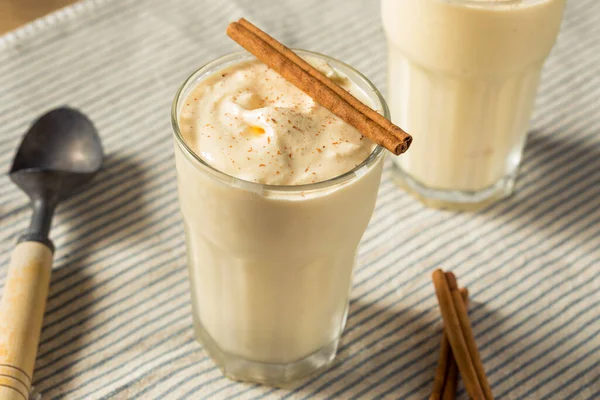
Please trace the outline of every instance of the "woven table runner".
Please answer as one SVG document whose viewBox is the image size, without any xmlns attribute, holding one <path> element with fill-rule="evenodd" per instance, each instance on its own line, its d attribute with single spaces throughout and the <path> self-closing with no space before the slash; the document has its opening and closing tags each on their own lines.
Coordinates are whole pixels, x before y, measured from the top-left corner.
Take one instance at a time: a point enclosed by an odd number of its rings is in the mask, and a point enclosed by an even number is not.
<svg viewBox="0 0 600 400">
<path fill-rule="evenodd" d="M 386 93 L 386 50 L 377 1 L 157 0 L 121 1 L 84 0 L 0 38 L 0 265 L 6 266 L 18 235 L 27 227 L 30 215 L 27 199 L 6 175 L 21 137 L 36 116 L 54 107 L 69 105 L 89 114 L 100 132 L 107 155 L 104 168 L 87 191 L 64 202 L 56 214 L 51 236 L 57 247 L 51 286 L 33 383 L 45 399 L 316 399 L 427 398 L 434 378 L 442 326 L 430 273 L 436 268 L 453 270 L 472 295 L 470 314 L 480 351 L 494 392 L 498 399 L 600 399 L 600 39 L 600 1 L 572 0 L 568 5 L 558 41 L 546 65 L 515 195 L 474 214 L 427 209 L 392 183 L 388 164 L 380 189 L 376 211 L 360 247 L 347 325 L 336 361 L 326 372 L 282 390 L 225 379 L 193 337 L 183 232 L 178 207 L 170 122 L 170 105 L 177 87 L 199 66 L 239 47 L 224 34 L 227 23 L 243 15 L 290 46 L 325 53 L 355 66 Z M 1 268 L 0 285 L 4 283 L 6 268 Z M 468 398 L 460 385 L 459 398 Z"/>
</svg>

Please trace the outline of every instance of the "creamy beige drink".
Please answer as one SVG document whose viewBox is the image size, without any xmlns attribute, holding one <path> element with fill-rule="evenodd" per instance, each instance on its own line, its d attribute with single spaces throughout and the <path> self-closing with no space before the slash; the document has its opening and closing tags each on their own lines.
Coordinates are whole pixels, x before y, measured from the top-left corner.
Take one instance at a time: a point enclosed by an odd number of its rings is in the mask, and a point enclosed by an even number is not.
<svg viewBox="0 0 600 400">
<path fill-rule="evenodd" d="M 388 84 L 389 101 L 393 120 L 412 134 L 415 139 L 411 151 L 395 160 L 404 183 L 426 200 L 437 199 L 443 202 L 474 203 L 510 193 L 520 160 L 543 63 L 555 42 L 566 0 L 382 0 L 382 17 L 388 41 Z"/>
<path fill-rule="evenodd" d="M 374 148 L 374 144 L 355 129 L 317 103 L 313 99 L 257 59 L 230 66 L 203 80 L 187 96 L 179 112 L 180 130 L 186 142 L 195 152 L 219 171 L 247 181 L 271 185 L 300 185 L 320 182 L 340 175 L 354 168 L 367 158 Z M 338 73 L 323 61 L 308 59 L 319 69 L 356 97 L 368 103 L 369 99 L 346 77 Z"/>
<path fill-rule="evenodd" d="M 311 372 L 332 360 L 345 322 L 356 249 L 373 211 L 382 169 L 383 150 L 263 64 L 244 52 L 224 57 L 201 69 L 185 83 L 174 104 L 175 151 L 181 209 L 186 233 L 196 333 L 206 349 L 230 377 L 277 384 Z M 353 69 L 337 61 L 306 52 L 298 52 L 341 85 L 373 108 L 385 111 L 385 106 L 377 91 Z"/>
</svg>

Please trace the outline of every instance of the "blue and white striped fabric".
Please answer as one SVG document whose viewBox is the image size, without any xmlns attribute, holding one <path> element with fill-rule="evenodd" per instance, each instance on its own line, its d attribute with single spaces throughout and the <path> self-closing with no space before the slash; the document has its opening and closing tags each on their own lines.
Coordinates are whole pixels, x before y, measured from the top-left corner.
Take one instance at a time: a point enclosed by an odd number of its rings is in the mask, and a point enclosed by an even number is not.
<svg viewBox="0 0 600 400">
<path fill-rule="evenodd" d="M 185 399 L 426 398 L 432 385 L 442 326 L 429 273 L 437 267 L 453 270 L 472 293 L 471 318 L 490 381 L 497 399 L 600 399 L 600 107 L 600 1 L 572 0 L 568 6 L 560 38 L 547 64 L 515 196 L 477 213 L 453 213 L 424 208 L 392 183 L 386 169 L 376 211 L 360 249 L 347 328 L 335 364 L 325 372 L 285 390 L 228 381 L 221 374 L 193 339 L 183 234 L 178 208 L 169 117 L 170 103 L 178 85 L 199 65 L 238 48 L 224 33 L 227 22 L 244 15 L 291 46 L 315 50 L 342 59 L 365 73 L 378 87 L 385 87 L 386 54 L 377 1 L 311 0 L 270 2 L 266 0 L 85 1 L 0 38 L 0 169 L 8 171 L 14 151 L 29 123 L 41 112 L 65 104 L 82 109 L 97 123 L 108 155 L 104 169 L 88 191 L 65 202 L 57 213 L 52 235 L 58 249 L 34 380 L 44 399 L 122 398 L 133 399 Z M 0 264 L 6 265 L 18 234 L 28 225 L 29 212 L 26 199 L 3 173 L 0 177 Z"/>
</svg>

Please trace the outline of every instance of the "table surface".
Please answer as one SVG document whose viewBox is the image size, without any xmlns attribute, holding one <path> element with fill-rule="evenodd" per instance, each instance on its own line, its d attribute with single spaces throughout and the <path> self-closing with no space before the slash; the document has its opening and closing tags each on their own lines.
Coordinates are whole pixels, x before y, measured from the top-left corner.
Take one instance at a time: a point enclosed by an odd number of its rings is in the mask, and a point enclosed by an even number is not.
<svg viewBox="0 0 600 400">
<path fill-rule="evenodd" d="M 380 188 L 376 210 L 359 249 L 347 324 L 337 358 L 329 369 L 282 390 L 226 380 L 194 339 L 183 230 L 179 211 L 169 110 L 176 89 L 198 66 L 240 48 L 224 34 L 227 23 L 243 15 L 291 47 L 310 49 L 348 62 L 386 93 L 386 50 L 378 1 L 344 0 L 222 0 L 86 0 L 0 37 L 0 194 L 0 294 L 5 281 L 6 265 L 17 238 L 26 229 L 30 215 L 28 201 L 6 175 L 24 131 L 39 114 L 66 104 L 88 114 L 100 132 L 106 156 L 104 167 L 87 190 L 63 202 L 54 217 L 51 237 L 57 248 L 33 383 L 45 399 L 349 399 L 427 399 L 437 362 L 442 324 L 430 276 L 435 267 L 453 271 L 471 294 L 470 317 L 488 377 L 497 399 L 600 399 L 600 134 L 600 1 L 594 0 L 569 1 L 558 41 L 546 65 L 514 196 L 477 213 L 456 213 L 427 209 L 394 185 L 388 163 Z M 34 0 L 0 0 L 6 4 L 26 5 Z M 468 398 L 461 387 L 458 399 Z"/>
<path fill-rule="evenodd" d="M 8 32 L 28 22 L 45 15 L 51 12 L 74 2 L 74 0 L 0 0 L 0 34 Z"/>
</svg>

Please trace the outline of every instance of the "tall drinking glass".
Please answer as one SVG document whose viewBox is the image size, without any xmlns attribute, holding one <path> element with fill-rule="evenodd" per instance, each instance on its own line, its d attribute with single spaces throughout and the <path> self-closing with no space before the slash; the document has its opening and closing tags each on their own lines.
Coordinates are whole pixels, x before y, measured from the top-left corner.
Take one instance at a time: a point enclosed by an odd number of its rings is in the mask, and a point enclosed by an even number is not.
<svg viewBox="0 0 600 400">
<path fill-rule="evenodd" d="M 402 185 L 428 205 L 455 208 L 476 208 L 512 193 L 520 162 L 543 64 L 555 42 L 566 0 L 382 0 L 382 18 L 388 42 L 388 98 L 394 122 L 412 134 L 415 140 L 409 153 L 395 159 L 395 176 Z"/>
<path fill-rule="evenodd" d="M 192 151 L 182 136 L 179 125 L 179 113 L 185 97 L 201 80 L 230 65 L 252 58 L 248 53 L 235 53 L 213 61 L 196 72 L 185 82 L 177 94 L 172 107 L 172 120 L 180 206 L 184 222 L 196 337 L 227 376 L 237 379 L 273 384 L 279 384 L 308 374 L 328 364 L 334 357 L 346 320 L 351 282 L 357 247 L 373 212 L 382 171 L 384 150 L 377 146 L 366 160 L 347 173 L 319 183 L 296 186 L 277 186 L 254 183 L 230 176 L 216 169 Z M 357 71 L 337 60 L 307 51 L 298 51 L 299 55 L 319 58 L 346 76 L 365 92 L 375 109 L 389 117 L 387 107 L 381 95 L 373 85 Z"/>
</svg>

